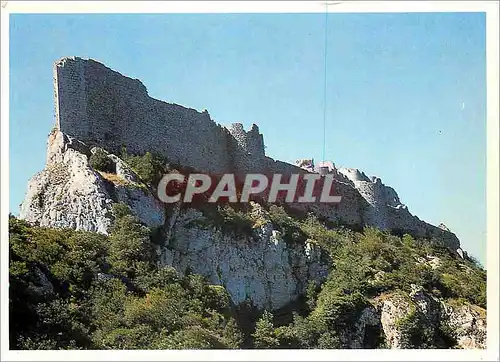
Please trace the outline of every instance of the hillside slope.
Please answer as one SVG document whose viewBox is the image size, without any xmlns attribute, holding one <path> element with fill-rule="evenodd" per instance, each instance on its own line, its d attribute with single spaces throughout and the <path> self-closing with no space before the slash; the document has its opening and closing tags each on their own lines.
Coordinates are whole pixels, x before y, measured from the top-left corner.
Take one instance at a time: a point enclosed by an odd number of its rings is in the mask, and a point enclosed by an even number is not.
<svg viewBox="0 0 500 362">
<path fill-rule="evenodd" d="M 340 226 L 314 214 L 280 206 L 255 203 L 235 206 L 202 204 L 165 206 L 156 199 L 154 186 L 163 173 L 180 167 L 165 162 L 148 153 L 141 155 L 122 154 L 117 156 L 95 147 L 91 149 L 81 142 L 55 130 L 50 136 L 46 168 L 31 180 L 19 219 L 12 218 L 10 223 L 11 343 L 18 348 L 408 348 L 484 348 L 486 331 L 486 272 L 472 260 L 460 257 L 446 238 L 439 239 L 439 233 L 428 238 L 413 237 L 402 232 L 397 236 L 373 227 L 356 228 Z"/>
</svg>

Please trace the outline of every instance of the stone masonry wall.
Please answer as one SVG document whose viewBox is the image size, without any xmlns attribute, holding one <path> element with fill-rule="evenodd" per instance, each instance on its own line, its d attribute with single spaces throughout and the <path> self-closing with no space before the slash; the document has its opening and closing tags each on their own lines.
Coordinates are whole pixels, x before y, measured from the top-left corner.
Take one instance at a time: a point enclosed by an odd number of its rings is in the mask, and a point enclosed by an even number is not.
<svg viewBox="0 0 500 362">
<path fill-rule="evenodd" d="M 235 169 L 231 157 L 233 149 L 240 146 L 233 138 L 227 129 L 212 121 L 207 111 L 201 112 L 178 105 L 160 101 L 149 97 L 143 84 L 138 80 L 126 77 L 93 60 L 86 60 L 74 57 L 62 59 L 55 64 L 56 114 L 58 128 L 65 133 L 91 145 L 99 145 L 113 152 L 119 152 L 123 144 L 129 152 L 142 153 L 149 151 L 156 151 L 171 161 L 203 171 L 217 173 L 223 173 Z M 244 154 L 246 150 L 239 148 L 234 153 Z M 255 153 L 254 144 L 250 143 L 251 149 Z M 263 157 L 263 151 L 257 154 Z"/>
<path fill-rule="evenodd" d="M 246 132 L 241 123 L 232 123 L 228 130 L 231 136 L 229 139 L 229 147 L 232 160 L 233 170 L 237 173 L 243 174 L 261 172 L 266 165 L 263 140 L 263 136 L 259 132 L 258 127 L 254 124 L 250 131 Z"/>
</svg>

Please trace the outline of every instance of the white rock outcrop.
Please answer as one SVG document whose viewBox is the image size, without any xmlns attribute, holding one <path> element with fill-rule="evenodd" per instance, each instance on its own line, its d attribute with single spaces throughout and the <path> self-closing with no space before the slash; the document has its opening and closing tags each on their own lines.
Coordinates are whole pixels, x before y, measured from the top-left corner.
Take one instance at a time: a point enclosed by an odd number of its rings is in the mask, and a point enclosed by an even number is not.
<svg viewBox="0 0 500 362">
<path fill-rule="evenodd" d="M 438 336 L 439 330 L 450 338 L 454 339 L 457 347 L 466 349 L 477 348 L 486 348 L 486 310 L 464 302 L 457 304 L 444 303 L 427 293 L 419 286 L 412 285 L 412 290 L 407 296 L 401 293 L 392 295 L 382 300 L 380 311 L 380 319 L 387 346 L 391 348 L 412 348 L 412 334 L 416 333 L 425 345 L 427 339 L 431 341 Z"/>
<path fill-rule="evenodd" d="M 163 225 L 164 221 L 163 205 L 155 199 L 145 186 L 141 187 L 134 183 L 133 172 L 115 156 L 109 155 L 110 159 L 116 162 L 116 168 L 122 174 L 117 174 L 115 179 L 108 180 L 99 172 L 93 169 L 89 164 L 89 157 L 91 152 L 86 145 L 62 133 L 57 131 L 49 135 L 46 167 L 29 181 L 27 193 L 21 206 L 19 218 L 41 225 L 46 226 L 107 233 L 113 219 L 111 208 L 114 202 L 125 202 L 140 219 L 149 226 Z"/>
<path fill-rule="evenodd" d="M 405 337 L 399 325 L 399 321 L 408 316 L 411 312 L 411 304 L 404 298 L 398 295 L 396 295 L 383 301 L 381 309 L 380 319 L 385 338 L 386 343 L 389 348 L 398 349 L 405 347 Z"/>
<path fill-rule="evenodd" d="M 194 225 L 203 218 L 200 212 L 192 209 L 181 212 L 174 208 L 169 219 L 165 219 L 165 208 L 128 165 L 115 155 L 107 153 L 107 157 L 114 163 L 115 173 L 109 174 L 95 170 L 89 165 L 89 157 L 97 148 L 91 149 L 84 144 L 60 132 L 56 131 L 49 136 L 46 168 L 30 180 L 26 197 L 21 207 L 20 218 L 40 225 L 106 233 L 113 221 L 112 203 L 124 201 L 141 221 L 150 227 L 165 226 L 169 237 L 164 247 L 159 250 L 162 265 L 171 265 L 181 272 L 188 270 L 204 275 L 214 284 L 224 285 L 228 290 L 235 304 L 248 300 L 260 308 L 276 309 L 283 306 L 303 293 L 309 280 L 323 281 L 327 274 L 327 268 L 321 261 L 321 251 L 312 241 L 295 245 L 287 244 L 266 216 L 265 210 L 253 203 L 254 211 L 265 222 L 255 229 L 252 236 L 238 236 L 225 234 L 215 228 L 208 228 Z"/>
</svg>

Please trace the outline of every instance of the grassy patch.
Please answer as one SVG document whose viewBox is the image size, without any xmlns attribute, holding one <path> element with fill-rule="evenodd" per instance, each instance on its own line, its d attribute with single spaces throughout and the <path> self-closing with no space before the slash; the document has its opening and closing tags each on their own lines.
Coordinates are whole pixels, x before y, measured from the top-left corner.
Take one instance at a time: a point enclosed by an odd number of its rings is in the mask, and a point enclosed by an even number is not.
<svg viewBox="0 0 500 362">
<path fill-rule="evenodd" d="M 148 191 L 148 189 L 146 185 L 128 180 L 116 174 L 100 171 L 97 172 L 106 180 L 116 185 L 125 186 L 123 187 L 129 188 L 133 188 L 142 190 L 146 192 Z"/>
</svg>

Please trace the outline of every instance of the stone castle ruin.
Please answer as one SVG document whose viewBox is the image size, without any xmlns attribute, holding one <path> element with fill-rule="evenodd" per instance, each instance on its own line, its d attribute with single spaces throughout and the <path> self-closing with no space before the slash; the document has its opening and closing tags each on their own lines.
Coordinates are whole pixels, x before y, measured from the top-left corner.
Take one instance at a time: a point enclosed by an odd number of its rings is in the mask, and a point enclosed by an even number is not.
<svg viewBox="0 0 500 362">
<path fill-rule="evenodd" d="M 268 167 L 271 172 L 281 168 L 289 172 L 293 172 L 294 166 L 278 163 L 265 156 L 263 138 L 257 126 L 253 125 L 250 131 L 245 131 L 241 123 L 234 123 L 228 129 L 213 121 L 206 110 L 200 112 L 190 108 L 157 100 L 149 97 L 146 88 L 140 81 L 126 77 L 95 61 L 74 57 L 61 59 L 54 66 L 55 111 L 57 128 L 62 132 L 91 145 L 98 145 L 114 152 L 119 152 L 121 146 L 125 145 L 130 152 L 139 154 L 154 150 L 171 161 L 203 172 L 216 173 L 260 171 Z"/>
<path fill-rule="evenodd" d="M 55 113 L 57 130 L 90 146 L 98 146 L 118 155 L 123 145 L 131 153 L 142 154 L 148 151 L 157 152 L 170 161 L 205 173 L 220 174 L 232 172 L 237 174 L 254 173 L 272 174 L 279 173 L 287 175 L 295 173 L 317 172 L 311 160 L 302 160 L 294 165 L 265 156 L 263 136 L 255 124 L 247 132 L 240 123 L 235 123 L 227 128 L 216 123 L 206 110 L 202 112 L 149 97 L 146 88 L 139 80 L 126 77 L 94 60 L 75 57 L 64 57 L 54 64 Z M 455 250 L 460 246 L 457 237 L 448 230 L 431 225 L 413 216 L 401 202 L 395 190 L 383 184 L 380 178 L 368 177 L 357 169 L 335 167 L 333 163 L 323 165 L 333 174 L 335 191 L 342 197 L 342 203 L 334 205 L 309 204 L 308 209 L 333 222 L 350 225 L 369 225 L 391 230 L 408 232 L 417 236 L 443 239 L 447 246 Z"/>
</svg>

